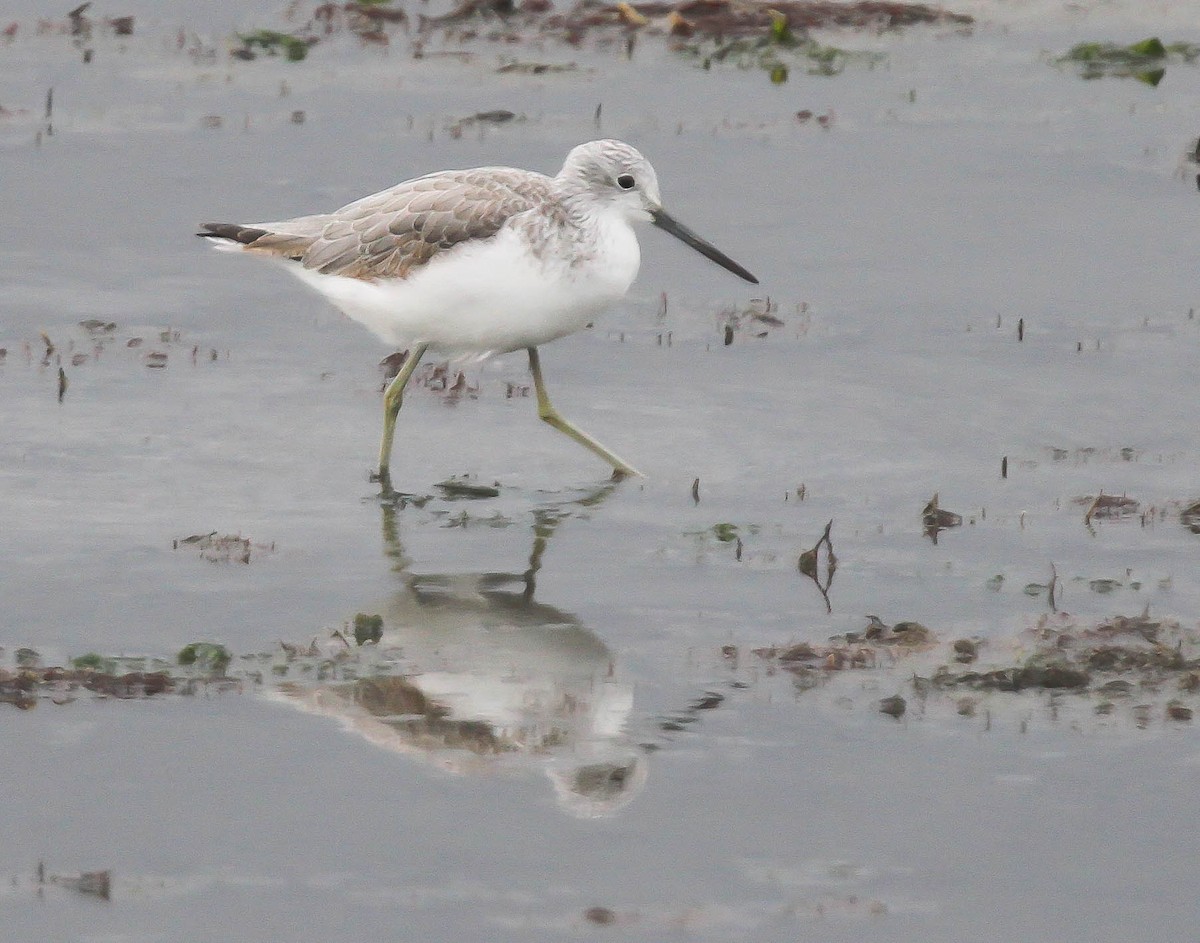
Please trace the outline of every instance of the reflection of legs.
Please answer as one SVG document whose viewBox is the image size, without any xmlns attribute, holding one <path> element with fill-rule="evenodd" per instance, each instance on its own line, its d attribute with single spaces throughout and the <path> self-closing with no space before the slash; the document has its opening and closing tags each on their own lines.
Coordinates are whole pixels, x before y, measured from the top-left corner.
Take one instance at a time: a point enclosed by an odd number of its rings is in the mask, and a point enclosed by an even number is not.
<svg viewBox="0 0 1200 943">
<path fill-rule="evenodd" d="M 398 373 L 385 389 L 383 400 L 384 410 L 384 428 L 380 447 L 378 479 L 386 492 L 392 489 L 389 470 L 396 420 L 402 404 L 404 389 L 427 349 L 427 345 L 421 344 L 409 351 Z"/>
<path fill-rule="evenodd" d="M 614 480 L 632 475 L 642 477 L 642 474 L 562 417 L 552 405 L 547 395 L 541 372 L 539 355 L 536 347 L 529 347 L 528 351 L 530 367 L 536 391 L 539 418 L 598 455 L 612 466 Z"/>
</svg>

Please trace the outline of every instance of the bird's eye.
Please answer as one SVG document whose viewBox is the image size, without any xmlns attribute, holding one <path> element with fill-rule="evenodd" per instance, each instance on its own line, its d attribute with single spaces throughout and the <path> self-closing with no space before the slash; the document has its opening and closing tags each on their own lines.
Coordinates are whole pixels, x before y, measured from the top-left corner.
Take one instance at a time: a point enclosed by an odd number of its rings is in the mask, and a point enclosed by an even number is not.
<svg viewBox="0 0 1200 943">
<path fill-rule="evenodd" d="M 615 179 L 619 187 L 624 190 L 629 190 L 634 188 L 635 184 L 635 178 L 630 174 L 626 173 L 620 175 Z"/>
</svg>

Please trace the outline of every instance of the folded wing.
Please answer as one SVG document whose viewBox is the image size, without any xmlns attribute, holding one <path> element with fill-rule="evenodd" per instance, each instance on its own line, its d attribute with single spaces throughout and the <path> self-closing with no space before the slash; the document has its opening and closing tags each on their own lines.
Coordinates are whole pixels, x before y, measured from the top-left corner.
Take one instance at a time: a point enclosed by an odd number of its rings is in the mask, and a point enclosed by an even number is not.
<svg viewBox="0 0 1200 943">
<path fill-rule="evenodd" d="M 320 273 L 356 278 L 406 277 L 439 254 L 466 242 L 493 237 L 509 220 L 552 200 L 551 179 L 505 168 L 485 168 L 461 171 L 444 171 L 411 180 L 354 202 L 334 212 L 265 223 L 235 224 L 203 223 L 201 236 L 232 241 L 249 250 L 292 260 Z"/>
</svg>

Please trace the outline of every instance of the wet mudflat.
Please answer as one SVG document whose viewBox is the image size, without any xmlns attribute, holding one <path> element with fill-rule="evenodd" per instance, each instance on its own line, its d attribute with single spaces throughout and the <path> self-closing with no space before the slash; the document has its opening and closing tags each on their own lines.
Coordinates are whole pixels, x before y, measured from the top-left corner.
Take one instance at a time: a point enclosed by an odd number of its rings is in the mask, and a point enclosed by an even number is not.
<svg viewBox="0 0 1200 943">
<path fill-rule="evenodd" d="M 0 625 L 4 938 L 91 939 L 796 939 L 1115 939 L 1185 937 L 1196 925 L 1186 813 L 1198 779 L 1197 502 L 1195 216 L 1196 68 L 1174 44 L 1198 41 L 1185 4 L 1021 8 L 970 2 L 949 8 L 976 21 L 814 31 L 819 47 L 701 48 L 658 9 L 617 11 L 579 36 L 494 36 L 496 21 L 408 23 L 317 19 L 311 8 L 90 7 L 85 37 L 62 12 L 23 7 L 0 49 L 5 236 L 0 246 Z M 760 276 L 754 292 L 652 231 L 643 238 L 643 272 L 628 302 L 589 330 L 542 350 L 547 381 L 560 409 L 650 476 L 611 487 L 590 456 L 537 422 L 523 355 L 427 372 L 405 401 L 393 475 L 418 500 L 381 507 L 366 479 L 377 445 L 382 348 L 283 272 L 209 252 L 190 233 L 202 219 L 272 219 L 330 207 L 427 169 L 501 162 L 553 172 L 571 145 L 604 134 L 635 142 L 655 162 L 669 209 Z M 1085 79 L 1091 64 L 1057 60 L 1082 42 L 1130 48 L 1156 35 L 1164 60 Z M 262 30 L 302 38 L 304 58 L 267 47 Z"/>
</svg>

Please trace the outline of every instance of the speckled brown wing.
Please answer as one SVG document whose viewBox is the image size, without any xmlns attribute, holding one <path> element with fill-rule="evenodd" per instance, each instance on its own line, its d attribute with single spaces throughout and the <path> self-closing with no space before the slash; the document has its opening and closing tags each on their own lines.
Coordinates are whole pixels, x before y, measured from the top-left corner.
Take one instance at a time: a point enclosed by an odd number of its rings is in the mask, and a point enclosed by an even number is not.
<svg viewBox="0 0 1200 943">
<path fill-rule="evenodd" d="M 309 237 L 289 237 L 283 233 L 268 233 L 252 245 L 273 251 L 301 248 L 296 242 L 305 242 L 303 252 L 294 256 L 307 268 L 326 274 L 365 279 L 388 277 L 404 278 L 438 254 L 467 241 L 492 237 L 513 217 L 552 200 L 550 178 L 500 167 L 440 172 L 406 182 L 349 204 L 324 218 L 319 233 Z"/>
</svg>

